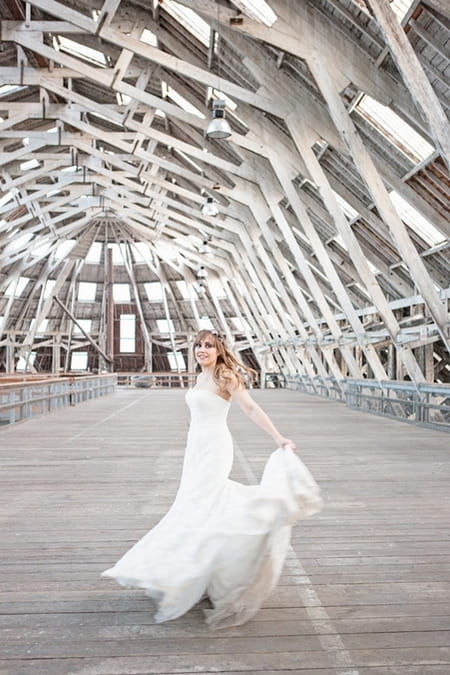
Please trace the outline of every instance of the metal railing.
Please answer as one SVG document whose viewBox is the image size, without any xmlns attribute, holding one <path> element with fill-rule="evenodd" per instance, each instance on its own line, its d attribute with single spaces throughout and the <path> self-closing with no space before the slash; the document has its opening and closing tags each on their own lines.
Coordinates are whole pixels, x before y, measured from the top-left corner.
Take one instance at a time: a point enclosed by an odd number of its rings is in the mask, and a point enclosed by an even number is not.
<svg viewBox="0 0 450 675">
<path fill-rule="evenodd" d="M 117 375 L 117 385 L 122 386 L 135 388 L 149 388 L 153 389 L 172 388 L 186 388 L 194 386 L 196 379 L 196 374 L 184 372 L 180 373 L 155 372 L 147 373 L 125 372 L 119 372 Z"/>
<path fill-rule="evenodd" d="M 335 399 L 344 402 L 348 407 L 408 422 L 443 430 L 450 431 L 450 386 L 437 384 L 420 384 L 416 386 L 411 382 L 404 382 L 348 379 L 338 380 L 334 378 L 310 378 L 299 376 L 286 376 L 286 388 Z"/>
<path fill-rule="evenodd" d="M 15 423 L 51 412 L 63 407 L 76 405 L 82 402 L 113 393 L 117 379 L 115 374 L 92 376 L 66 377 L 47 379 L 42 378 L 21 382 L 10 382 L 2 384 L 0 379 L 0 426 Z"/>
</svg>

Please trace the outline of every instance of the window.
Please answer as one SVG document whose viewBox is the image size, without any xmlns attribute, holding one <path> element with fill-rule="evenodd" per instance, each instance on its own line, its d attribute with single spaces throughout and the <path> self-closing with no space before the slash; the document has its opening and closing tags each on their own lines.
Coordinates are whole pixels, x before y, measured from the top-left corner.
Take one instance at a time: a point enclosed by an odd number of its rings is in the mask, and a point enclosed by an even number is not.
<svg viewBox="0 0 450 675">
<path fill-rule="evenodd" d="M 162 84 L 162 93 L 164 99 L 168 97 L 170 99 L 176 104 L 183 109 L 192 114 L 204 119 L 205 115 L 188 101 L 172 87 L 168 85 L 163 81 Z"/>
<path fill-rule="evenodd" d="M 130 302 L 130 289 L 129 284 L 121 283 L 113 284 L 113 298 L 115 302 Z"/>
<path fill-rule="evenodd" d="M 185 280 L 180 280 L 175 282 L 184 300 L 188 300 L 190 299 L 195 300 L 199 298 L 192 284 L 188 284 Z"/>
<path fill-rule="evenodd" d="M 82 327 L 85 332 L 89 334 L 92 324 L 92 320 L 90 319 L 77 319 L 78 324 Z M 76 335 L 82 335 L 82 332 L 79 327 L 75 324 L 74 325 L 73 334 Z"/>
<path fill-rule="evenodd" d="M 107 247 L 112 250 L 112 261 L 114 265 L 123 265 L 126 258 L 126 246 L 124 243 L 118 244 L 113 243 Z"/>
<path fill-rule="evenodd" d="M 23 162 L 20 165 L 20 170 L 23 171 L 31 170 L 39 167 L 40 163 L 35 159 L 31 159 Z"/>
<path fill-rule="evenodd" d="M 43 318 L 45 319 L 42 319 L 37 327 L 36 332 L 36 334 L 44 333 L 47 329 L 49 321 L 47 318 Z M 31 332 L 34 328 L 36 321 L 37 316 L 36 318 L 32 319 L 30 326 L 30 330 Z"/>
<path fill-rule="evenodd" d="M 61 260 L 65 258 L 69 255 L 75 244 L 75 240 L 65 240 L 60 243 L 57 247 L 55 253 L 55 257 L 57 260 Z"/>
<path fill-rule="evenodd" d="M 208 282 L 209 287 L 212 295 L 219 299 L 227 298 L 227 293 L 225 289 L 219 279 L 211 278 Z"/>
<path fill-rule="evenodd" d="M 144 284 L 144 285 L 148 298 L 150 302 L 163 302 L 164 294 L 162 284 L 159 282 L 148 282 Z"/>
<path fill-rule="evenodd" d="M 233 0 L 234 4 L 245 13 L 249 17 L 263 23 L 269 27 L 276 21 L 277 17 L 265 0 Z"/>
<path fill-rule="evenodd" d="M 44 298 L 47 299 L 51 296 L 52 292 L 53 289 L 56 283 L 56 281 L 54 280 L 48 279 L 45 285 L 44 294 Z"/>
<path fill-rule="evenodd" d="M 71 370 L 87 370 L 88 355 L 88 351 L 81 351 L 79 352 L 72 352 L 71 357 Z"/>
<path fill-rule="evenodd" d="M 167 354 L 169 362 L 170 367 L 172 371 L 186 371 L 186 365 L 184 357 L 181 352 L 168 352 Z"/>
<path fill-rule="evenodd" d="M 171 333 L 175 331 L 175 328 L 172 320 L 170 318 L 169 320 L 163 319 L 157 319 L 156 321 L 158 329 L 159 330 L 161 334 L 166 334 Z"/>
<path fill-rule="evenodd" d="M 30 370 L 34 363 L 36 358 L 36 352 L 31 352 L 28 357 L 20 357 L 17 362 L 16 366 L 16 370 L 19 371 L 23 371 Z M 27 360 L 28 362 L 28 368 L 27 365 Z"/>
<path fill-rule="evenodd" d="M 381 133 L 386 139 L 411 160 L 419 163 L 431 155 L 434 150 L 433 146 L 429 143 L 395 112 L 391 108 L 380 103 L 376 100 L 365 94 L 355 108 L 355 112 L 359 114 Z"/>
<path fill-rule="evenodd" d="M 398 213 L 402 220 L 431 246 L 434 246 L 444 241 L 445 237 L 433 224 L 396 192 L 392 191 L 390 194 L 391 199 Z"/>
<path fill-rule="evenodd" d="M 177 3 L 172 0 L 165 0 L 163 5 L 164 9 L 178 21 L 201 42 L 206 46 L 209 46 L 210 34 L 210 27 L 197 13 L 192 10 Z"/>
<path fill-rule="evenodd" d="M 202 316 L 199 320 L 199 330 L 214 330 L 215 328 L 210 318 L 206 316 Z"/>
<path fill-rule="evenodd" d="M 134 242 L 133 247 L 133 256 L 136 263 L 140 263 L 148 261 L 152 261 L 151 253 L 149 249 L 149 245 L 145 242 Z"/>
<path fill-rule="evenodd" d="M 99 264 L 101 259 L 103 244 L 100 242 L 93 242 L 89 250 L 85 259 L 85 262 L 95 264 Z"/>
<path fill-rule="evenodd" d="M 136 349 L 136 318 L 135 314 L 120 314 L 120 340 L 119 351 L 122 353 L 134 353 Z"/>
<path fill-rule="evenodd" d="M 78 300 L 81 302 L 94 302 L 96 294 L 96 288 L 97 284 L 90 282 L 80 282 L 78 288 Z"/>
<path fill-rule="evenodd" d="M 104 66 L 106 65 L 106 58 L 102 52 L 86 46 L 68 38 L 60 35 L 54 38 L 54 47 L 56 50 L 65 52 L 73 56 L 79 57 L 90 63 L 100 64 Z"/>
</svg>

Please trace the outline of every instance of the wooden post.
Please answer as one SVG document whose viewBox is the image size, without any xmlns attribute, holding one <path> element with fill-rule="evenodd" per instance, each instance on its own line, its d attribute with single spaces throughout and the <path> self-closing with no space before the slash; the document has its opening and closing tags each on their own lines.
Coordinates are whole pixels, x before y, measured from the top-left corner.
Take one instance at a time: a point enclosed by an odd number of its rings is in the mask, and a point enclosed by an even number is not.
<svg viewBox="0 0 450 675">
<path fill-rule="evenodd" d="M 108 365 L 108 369 L 112 372 L 114 371 L 114 309 L 113 286 L 114 281 L 113 270 L 113 256 L 112 249 L 108 247 L 106 250 L 106 313 L 105 321 L 106 331 L 106 349 Z"/>
</svg>

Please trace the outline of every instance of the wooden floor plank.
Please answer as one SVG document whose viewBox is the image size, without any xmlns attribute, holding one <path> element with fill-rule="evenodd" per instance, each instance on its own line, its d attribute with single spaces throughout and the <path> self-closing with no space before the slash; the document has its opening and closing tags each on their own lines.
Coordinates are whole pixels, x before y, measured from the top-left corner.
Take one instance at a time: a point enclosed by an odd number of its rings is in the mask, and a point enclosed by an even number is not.
<svg viewBox="0 0 450 675">
<path fill-rule="evenodd" d="M 194 673 L 246 673 L 322 675 L 441 675 L 450 673 L 450 512 L 448 435 L 352 411 L 335 402 L 281 390 L 252 393 L 286 435 L 296 439 L 302 457 L 321 485 L 325 504 L 322 513 L 296 527 L 290 553 L 280 583 L 257 616 L 245 626 L 213 632 L 206 627 L 200 605 L 174 623 L 154 624 L 152 603 L 139 591 L 124 590 L 98 575 L 165 514 L 175 494 L 180 476 L 188 420 L 183 391 L 119 390 L 113 395 L 0 430 L 0 511 L 2 538 L 0 589 L 0 674 L 111 675 Z M 237 452 L 232 477 L 243 482 L 259 477 L 271 447 L 270 440 L 234 407 L 229 418 Z"/>
</svg>

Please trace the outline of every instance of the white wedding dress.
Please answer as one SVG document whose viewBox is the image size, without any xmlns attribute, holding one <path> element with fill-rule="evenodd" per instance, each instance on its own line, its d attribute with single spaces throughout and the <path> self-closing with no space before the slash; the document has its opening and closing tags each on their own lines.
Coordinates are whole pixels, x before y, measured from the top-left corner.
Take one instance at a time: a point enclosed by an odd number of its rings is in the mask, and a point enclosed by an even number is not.
<svg viewBox="0 0 450 675">
<path fill-rule="evenodd" d="M 289 544 L 292 524 L 299 519 L 311 515 L 320 509 L 321 501 L 318 487 L 307 468 L 290 449 L 278 449 L 271 454 L 266 464 L 260 484 L 249 486 L 228 479 L 233 459 L 233 443 L 226 421 L 230 403 L 211 391 L 193 388 L 187 392 L 186 399 L 192 414 L 180 485 L 175 499 L 168 513 L 111 568 L 102 573 L 125 586 L 142 588 L 159 606 L 154 620 L 161 622 L 176 619 L 207 595 L 214 609 L 205 610 L 207 623 L 216 628 L 244 623 L 255 614 L 278 581 Z"/>
</svg>

